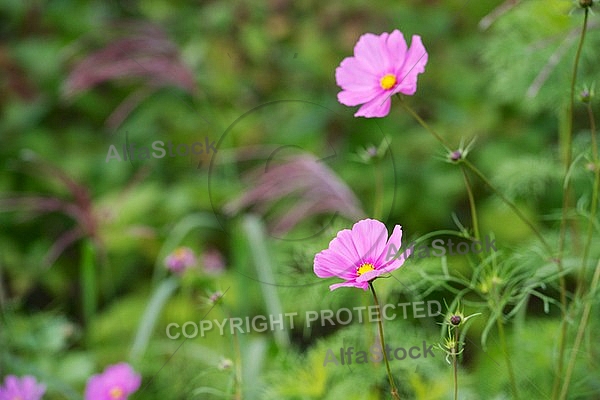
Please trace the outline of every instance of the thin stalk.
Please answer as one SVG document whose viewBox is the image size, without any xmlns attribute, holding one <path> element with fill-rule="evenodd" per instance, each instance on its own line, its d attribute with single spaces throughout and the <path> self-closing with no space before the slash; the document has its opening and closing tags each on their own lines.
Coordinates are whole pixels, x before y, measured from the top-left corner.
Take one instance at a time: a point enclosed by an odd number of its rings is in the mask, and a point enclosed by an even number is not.
<svg viewBox="0 0 600 400">
<path fill-rule="evenodd" d="M 590 124 L 592 148 L 592 154 L 594 169 L 594 178 L 591 207 L 588 225 L 586 242 L 580 271 L 578 281 L 579 282 L 575 297 L 578 298 L 584 292 L 585 280 L 585 268 L 589 258 L 589 254 L 593 237 L 594 223 L 596 219 L 598 198 L 598 194 L 600 186 L 600 170 L 598 167 L 598 155 L 595 120 L 592 107 L 589 101 L 586 106 Z M 569 360 L 561 393 L 559 398 L 562 399 L 566 398 L 570 382 L 579 350 L 588 321 L 591 308 L 591 301 L 585 302 L 585 306 L 582 314 L 573 348 Z M 590 290 L 590 294 L 594 294 L 600 275 L 600 261 L 596 268 Z"/>
<path fill-rule="evenodd" d="M 560 290 L 560 299 L 563 312 L 563 319 L 561 323 L 559 338 L 559 353 L 556 374 L 553 389 L 552 399 L 556 399 L 559 391 L 563 368 L 567 333 L 567 308 L 566 283 L 563 272 L 562 261 L 566 239 L 567 220 L 571 189 L 570 180 L 566 180 L 565 184 L 563 200 L 558 251 L 558 266 Z M 570 97 L 567 120 L 567 126 L 565 146 L 565 179 L 567 179 L 572 160 L 573 115 L 574 109 L 576 79 L 584 41 L 587 29 L 589 10 L 586 6 L 584 9 L 583 25 L 575 57 L 570 87 Z"/>
<path fill-rule="evenodd" d="M 515 376 L 510 358 L 507 347 L 506 342 L 503 324 L 501 320 L 502 316 L 499 316 L 496 321 L 502 348 L 504 353 L 507 366 L 508 373 L 514 400 L 518 400 L 518 394 Z"/>
<path fill-rule="evenodd" d="M 96 249 L 93 242 L 90 240 L 86 240 L 82 243 L 81 270 L 81 283 L 83 312 L 83 318 L 86 325 L 88 327 L 96 313 L 97 309 L 98 295 L 97 290 L 96 259 Z"/>
<path fill-rule="evenodd" d="M 463 163 L 485 183 L 495 194 L 499 196 L 504 203 L 527 225 L 538 238 L 548 252 L 552 255 L 552 249 L 550 246 L 540 233 L 535 227 L 508 198 L 498 191 L 486 177 L 471 163 L 466 159 L 461 159 L 459 162 Z M 449 151 L 449 147 L 446 141 L 432 129 L 429 126 L 414 110 L 401 99 L 401 104 L 415 119 L 420 125 L 430 133 Z"/>
<path fill-rule="evenodd" d="M 465 168 L 461 164 L 461 169 L 463 176 L 468 197 L 471 215 L 474 234 L 476 240 L 481 241 L 480 235 L 479 226 L 475 201 L 471 186 L 470 181 L 466 172 Z"/>
<path fill-rule="evenodd" d="M 588 102 L 587 105 L 588 117 L 590 121 L 591 138 L 592 144 L 592 152 L 594 161 L 598 160 L 597 137 L 595 120 L 594 116 L 591 102 Z"/>
<path fill-rule="evenodd" d="M 458 400 L 458 361 L 459 345 L 460 347 L 459 341 L 459 337 L 458 328 L 455 329 L 455 334 L 454 341 L 455 345 L 453 351 L 454 352 L 453 357 L 454 380 L 454 400 Z"/>
<path fill-rule="evenodd" d="M 518 209 L 516 205 L 512 202 L 493 185 L 483 173 L 478 170 L 469 160 L 465 159 L 461 159 L 459 162 L 463 163 L 476 175 L 516 214 L 530 229 L 537 237 L 550 255 L 552 251 L 551 247 L 538 230 L 526 216 Z"/>
<path fill-rule="evenodd" d="M 458 373 L 457 360 L 458 358 L 455 354 L 453 357 L 454 381 L 454 400 L 458 400 Z"/>
<path fill-rule="evenodd" d="M 234 398 L 236 400 L 242 400 L 242 358 L 240 345 L 239 338 L 236 331 L 233 336 L 235 353 L 236 357 L 235 381 L 236 391 Z"/>
<path fill-rule="evenodd" d="M 379 161 L 373 164 L 375 179 L 375 190 L 374 211 L 373 218 L 379 220 L 382 218 L 383 202 L 383 180 L 381 167 Z"/>
<path fill-rule="evenodd" d="M 592 200 L 590 206 L 590 213 L 587 230 L 587 236 L 582 259 L 582 267 L 579 274 L 578 280 L 579 284 L 577 290 L 576 297 L 584 290 L 585 282 L 585 270 L 589 257 L 593 235 L 594 227 L 594 223 L 596 219 L 598 198 L 598 193 L 600 185 L 600 170 L 598 167 L 598 154 L 596 136 L 596 130 L 595 121 L 591 104 L 592 103 L 587 102 L 587 111 L 590 122 L 592 149 L 592 160 L 594 167 L 594 178 L 592 196 Z"/>
<path fill-rule="evenodd" d="M 387 355 L 385 348 L 385 342 L 384 335 L 383 326 L 381 318 L 381 312 L 379 302 L 372 281 L 370 281 L 369 286 L 372 292 L 374 299 L 375 304 L 378 312 L 378 323 L 380 342 L 388 376 L 389 381 L 391 388 L 391 394 L 394 399 L 400 400 L 400 397 L 392 375 L 388 360 Z"/>
<path fill-rule="evenodd" d="M 584 308 L 578 329 L 576 337 L 567 368 L 565 372 L 564 381 L 559 398 L 561 400 L 566 399 L 570 382 L 575 365 L 577 356 L 579 353 L 579 348 L 582 342 L 589 318 L 593 302 L 590 297 L 590 300 L 586 302 Z M 600 278 L 600 259 L 598 263 L 597 263 L 590 290 L 590 296 L 592 297 L 597 289 Z"/>
<path fill-rule="evenodd" d="M 450 147 L 443 137 L 442 137 L 429 126 L 410 106 L 404 102 L 402 98 L 398 96 L 400 99 L 400 103 L 405 110 L 425 129 L 435 137 L 446 149 L 446 150 L 450 151 Z"/>
<path fill-rule="evenodd" d="M 242 356 L 240 343 L 239 338 L 236 332 L 233 333 L 232 338 L 234 348 L 235 358 L 235 369 L 234 378 L 235 394 L 231 397 L 235 400 L 242 400 Z M 219 300 L 218 306 L 219 305 L 226 316 L 231 320 L 231 315 L 227 307 Z"/>
<path fill-rule="evenodd" d="M 6 311 L 5 306 L 6 301 L 5 296 L 5 290 L 3 284 L 4 279 L 3 278 L 3 267 L 2 260 L 0 260 L 0 314 L 2 314 Z"/>
</svg>

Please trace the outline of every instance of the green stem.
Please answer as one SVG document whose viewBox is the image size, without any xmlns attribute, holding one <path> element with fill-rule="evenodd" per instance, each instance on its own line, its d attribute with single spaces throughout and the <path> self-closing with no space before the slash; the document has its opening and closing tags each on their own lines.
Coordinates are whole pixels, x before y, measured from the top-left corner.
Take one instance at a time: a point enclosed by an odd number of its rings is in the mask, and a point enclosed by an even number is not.
<svg viewBox="0 0 600 400">
<path fill-rule="evenodd" d="M 585 272 L 589 257 L 593 237 L 594 223 L 596 219 L 598 198 L 598 193 L 600 186 L 600 170 L 598 167 L 598 155 L 596 139 L 596 130 L 594 117 L 591 103 L 587 103 L 587 107 L 588 117 L 590 121 L 591 138 L 592 146 L 592 154 L 594 169 L 594 178 L 592 196 L 592 200 L 590 206 L 590 213 L 587 230 L 587 237 L 582 260 L 582 264 L 578 279 L 578 286 L 575 298 L 584 291 L 585 283 Z"/>
<path fill-rule="evenodd" d="M 454 378 L 454 400 L 458 400 L 458 375 L 457 358 L 458 358 L 455 354 L 453 357 Z"/>
<path fill-rule="evenodd" d="M 590 121 L 591 138 L 592 144 L 592 149 L 593 159 L 594 161 L 598 161 L 597 137 L 596 130 L 595 118 L 594 117 L 591 102 L 588 102 L 587 105 L 588 117 Z"/>
<path fill-rule="evenodd" d="M 385 343 L 383 327 L 381 316 L 382 316 L 379 303 L 376 292 L 372 283 L 370 280 L 369 285 L 372 292 L 374 299 L 375 304 L 378 312 L 378 323 L 380 342 L 388 376 L 389 381 L 391 388 L 391 394 L 394 399 L 400 400 L 400 397 L 392 375 L 385 347 Z"/>
<path fill-rule="evenodd" d="M 383 180 L 381 167 L 379 162 L 375 162 L 377 163 L 373 164 L 375 179 L 375 190 L 374 211 L 373 218 L 379 220 L 382 218 L 383 202 Z"/>
<path fill-rule="evenodd" d="M 479 171 L 468 159 L 463 159 L 459 161 L 463 163 L 476 175 L 512 210 L 530 229 L 537 237 L 548 252 L 552 255 L 552 249 L 551 247 L 538 230 L 532 223 L 516 206 L 513 202 L 512 202 L 493 185 L 482 172 Z"/>
<path fill-rule="evenodd" d="M 438 141 L 445 147 L 447 151 L 450 151 L 450 147 L 443 137 L 442 137 L 429 126 L 410 106 L 404 102 L 404 101 L 399 95 L 400 103 L 405 110 L 426 130 L 434 136 L 437 141 Z"/>
<path fill-rule="evenodd" d="M 453 356 L 454 382 L 454 400 L 458 400 L 458 354 L 460 349 L 458 348 L 460 347 L 459 340 L 458 327 L 455 331 L 455 335 L 454 340 L 455 346 L 453 350 L 454 353 Z"/>
<path fill-rule="evenodd" d="M 552 255 L 552 249 L 550 246 L 540 233 L 535 227 L 508 198 L 498 191 L 486 177 L 471 163 L 466 159 L 462 158 L 459 162 L 463 163 L 485 183 L 495 194 L 499 196 L 502 200 L 532 231 L 538 238 L 548 252 Z M 417 121 L 425 129 L 430 133 L 449 151 L 449 147 L 446 141 L 432 129 L 429 126 L 416 112 L 401 99 L 401 104 Z"/>
<path fill-rule="evenodd" d="M 583 25 L 575 57 L 570 87 L 570 97 L 567 120 L 567 127 L 565 143 L 565 163 L 564 167 L 566 180 L 564 190 L 558 252 L 558 266 L 560 290 L 560 299 L 563 312 L 563 319 L 561 323 L 559 338 L 559 353 L 555 378 L 553 389 L 552 399 L 556 399 L 559 391 L 563 368 L 567 333 L 567 307 L 566 284 L 563 272 L 562 261 L 566 239 L 567 221 L 571 189 L 570 180 L 568 180 L 569 169 L 571 168 L 572 156 L 573 119 L 576 79 L 584 41 L 587 29 L 587 25 L 589 10 L 586 6 L 584 10 L 584 16 Z"/>
<path fill-rule="evenodd" d="M 90 240 L 85 240 L 82 245 L 81 270 L 81 283 L 83 311 L 83 318 L 86 325 L 89 325 L 95 315 L 97 307 L 97 284 L 95 267 L 96 259 L 96 251 L 93 242 Z"/>
<path fill-rule="evenodd" d="M 590 300 L 586 302 L 584 308 L 576 337 L 564 378 L 564 382 L 562 388 L 559 398 L 561 400 L 566 399 L 570 382 L 574 368 L 576 360 L 583 338 L 588 323 L 592 305 L 593 303 L 592 299 L 598 286 L 598 282 L 600 281 L 600 259 L 598 263 L 597 263 L 590 290 Z"/>
<path fill-rule="evenodd" d="M 5 298 L 5 290 L 3 284 L 3 259 L 0 259 L 0 314 L 2 314 L 6 311 L 5 306 L 6 301 Z"/>
<path fill-rule="evenodd" d="M 235 394 L 231 397 L 235 400 L 242 400 L 242 356 L 240 343 L 239 338 L 236 331 L 232 336 L 232 338 L 235 356 L 235 369 L 234 378 Z M 222 301 L 222 299 L 217 299 L 218 305 L 226 316 L 231 320 L 231 314 L 228 309 Z"/>
<path fill-rule="evenodd" d="M 506 343 L 504 328 L 502 321 L 501 322 L 502 314 L 496 319 L 500 339 L 507 366 L 508 373 L 514 400 L 518 400 L 518 394 L 516 382 L 512 365 Z"/>
<path fill-rule="evenodd" d="M 475 201 L 470 182 L 464 166 L 461 165 L 461 170 L 462 172 L 469 201 L 470 210 L 472 219 L 472 223 L 475 237 L 476 240 L 481 241 L 477 213 Z"/>
<path fill-rule="evenodd" d="M 241 349 L 237 332 L 234 332 L 233 338 L 236 357 L 235 366 L 236 364 L 235 371 L 235 384 L 236 390 L 234 398 L 236 400 L 242 400 L 242 360 Z"/>
</svg>

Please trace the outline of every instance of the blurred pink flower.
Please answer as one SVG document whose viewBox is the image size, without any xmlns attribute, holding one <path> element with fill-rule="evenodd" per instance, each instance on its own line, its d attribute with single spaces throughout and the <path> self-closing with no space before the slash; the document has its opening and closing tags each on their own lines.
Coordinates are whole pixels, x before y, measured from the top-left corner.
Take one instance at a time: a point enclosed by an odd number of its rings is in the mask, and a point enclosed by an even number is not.
<svg viewBox="0 0 600 400">
<path fill-rule="evenodd" d="M 367 290 L 369 282 L 384 274 L 395 270 L 401 267 L 411 252 L 411 248 L 398 257 L 395 257 L 397 249 L 401 248 L 402 226 L 396 225 L 388 241 L 388 230 L 382 222 L 371 219 L 366 219 L 355 223 L 351 230 L 345 229 L 339 232 L 336 237 L 330 243 L 328 249 L 322 251 L 315 256 L 314 263 L 314 272 L 319 278 L 339 277 L 347 282 L 330 285 L 330 291 L 340 287 L 355 287 Z M 389 257 L 392 248 L 393 257 Z"/>
<path fill-rule="evenodd" d="M 403 34 L 398 30 L 394 30 L 391 34 L 385 33 L 378 36 L 371 33 L 364 34 L 359 39 L 354 49 L 354 57 L 348 57 L 344 59 L 336 70 L 336 83 L 343 89 L 338 95 L 338 100 L 343 104 L 349 106 L 356 106 L 362 104 L 355 116 L 372 117 L 383 117 L 388 114 L 391 106 L 391 96 L 397 93 L 412 95 L 417 91 L 417 74 L 424 72 L 428 59 L 428 55 L 422 43 L 420 36 L 413 35 L 411 45 L 408 49 Z"/>
<path fill-rule="evenodd" d="M 46 391 L 45 385 L 37 383 L 35 377 L 31 376 L 26 376 L 19 378 L 13 375 L 9 375 L 5 377 L 4 386 L 0 386 L 0 400 L 40 400 Z"/>
<path fill-rule="evenodd" d="M 214 274 L 218 274 L 222 273 L 225 269 L 225 261 L 222 254 L 218 249 L 214 248 L 208 248 L 203 252 L 202 257 L 202 261 L 204 269 L 207 273 Z"/>
<path fill-rule="evenodd" d="M 178 274 L 182 273 L 189 268 L 193 267 L 196 263 L 196 257 L 192 249 L 185 247 L 179 247 L 167 256 L 165 260 L 165 266 L 173 272 Z"/>
<path fill-rule="evenodd" d="M 85 400 L 126 400 L 128 396 L 138 390 L 141 384 L 141 379 L 140 375 L 136 374 L 129 364 L 125 363 L 120 363 L 107 367 L 102 374 L 93 375 L 88 381 L 85 391 Z"/>
</svg>

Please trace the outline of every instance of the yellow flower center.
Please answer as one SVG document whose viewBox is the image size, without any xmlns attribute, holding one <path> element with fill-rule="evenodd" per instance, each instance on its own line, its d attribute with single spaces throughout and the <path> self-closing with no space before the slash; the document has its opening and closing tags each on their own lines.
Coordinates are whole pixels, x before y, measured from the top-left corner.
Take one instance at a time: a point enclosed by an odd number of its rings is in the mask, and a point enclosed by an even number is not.
<svg viewBox="0 0 600 400">
<path fill-rule="evenodd" d="M 360 277 L 363 274 L 374 270 L 374 268 L 373 264 L 369 263 L 364 263 L 359 267 L 357 269 L 357 273 Z"/>
<path fill-rule="evenodd" d="M 187 253 L 187 249 L 183 248 L 177 248 L 174 252 L 174 256 L 179 259 L 180 259 L 184 258 Z"/>
<path fill-rule="evenodd" d="M 123 398 L 123 390 L 119 387 L 115 387 L 111 389 L 109 393 L 112 399 L 118 400 Z"/>
<path fill-rule="evenodd" d="M 385 76 L 381 78 L 380 82 L 380 86 L 385 90 L 388 90 L 392 88 L 396 85 L 396 76 L 392 74 L 386 74 Z"/>
</svg>

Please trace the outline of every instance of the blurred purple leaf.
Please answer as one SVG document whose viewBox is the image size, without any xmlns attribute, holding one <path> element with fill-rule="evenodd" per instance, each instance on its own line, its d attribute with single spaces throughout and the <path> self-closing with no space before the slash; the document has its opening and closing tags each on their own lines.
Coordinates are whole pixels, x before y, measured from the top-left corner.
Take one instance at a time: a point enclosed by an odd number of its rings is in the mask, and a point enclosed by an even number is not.
<svg viewBox="0 0 600 400">
<path fill-rule="evenodd" d="M 192 94 L 196 93 L 196 85 L 193 73 L 181 60 L 179 48 L 171 41 L 160 27 L 149 23 L 123 25 L 124 33 L 108 43 L 102 48 L 88 54 L 73 66 L 63 86 L 63 93 L 65 97 L 70 98 L 105 82 L 130 79 L 144 83 L 144 87 L 136 91 L 121 104 L 112 114 L 108 121 L 109 126 L 115 129 L 138 104 L 155 90 L 162 87 L 173 86 L 178 87 Z"/>
<path fill-rule="evenodd" d="M 234 214 L 246 208 L 251 208 L 263 214 L 274 208 L 279 201 L 287 198 L 292 201 L 292 205 L 285 208 L 285 212 L 276 216 L 270 227 L 273 232 L 281 234 L 289 231 L 301 221 L 312 216 L 330 213 L 337 213 L 350 219 L 355 220 L 365 217 L 365 213 L 361 208 L 356 197 L 349 187 L 334 174 L 323 162 L 308 154 L 291 157 L 280 163 L 271 165 L 266 169 L 258 168 L 250 172 L 246 177 L 250 184 L 250 188 L 239 197 L 225 205 L 225 213 Z"/>
</svg>

